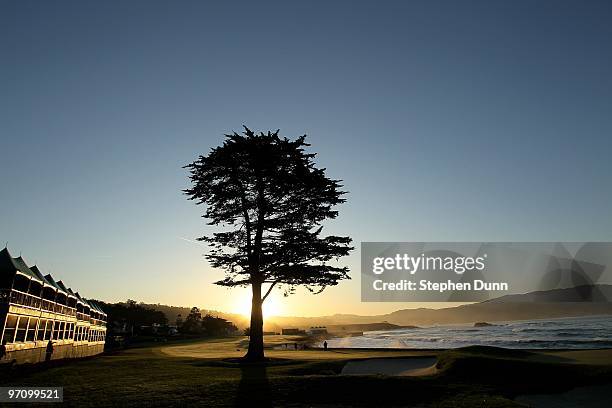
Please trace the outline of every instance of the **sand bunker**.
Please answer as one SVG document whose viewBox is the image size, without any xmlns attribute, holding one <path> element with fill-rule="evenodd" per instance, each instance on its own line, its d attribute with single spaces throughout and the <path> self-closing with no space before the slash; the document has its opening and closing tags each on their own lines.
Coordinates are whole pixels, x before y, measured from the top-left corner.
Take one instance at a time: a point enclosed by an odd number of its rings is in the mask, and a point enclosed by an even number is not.
<svg viewBox="0 0 612 408">
<path fill-rule="evenodd" d="M 434 357 L 415 357 L 411 358 L 398 358 L 388 359 L 382 358 L 353 361 L 349 361 L 344 367 L 341 374 L 346 375 L 367 375 L 378 374 L 396 376 L 417 376 L 432 375 L 437 373 L 436 365 L 437 359 Z"/>
</svg>

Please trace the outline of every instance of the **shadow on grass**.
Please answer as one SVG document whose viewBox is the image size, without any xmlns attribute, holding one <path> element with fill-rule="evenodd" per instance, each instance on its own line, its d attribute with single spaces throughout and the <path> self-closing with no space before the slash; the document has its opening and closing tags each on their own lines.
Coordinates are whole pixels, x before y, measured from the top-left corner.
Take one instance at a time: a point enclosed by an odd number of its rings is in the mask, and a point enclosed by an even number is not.
<svg viewBox="0 0 612 408">
<path fill-rule="evenodd" d="M 241 358 L 233 358 L 217 359 L 211 358 L 209 359 L 187 360 L 190 365 L 198 367 L 218 367 L 238 369 L 249 365 L 249 364 L 253 365 L 256 363 L 247 363 Z M 303 365 L 304 362 L 300 360 L 285 359 L 275 358 L 277 359 L 268 358 L 263 364 L 268 367 L 287 366 L 294 366 Z"/>
<path fill-rule="evenodd" d="M 235 406 L 240 407 L 272 407 L 272 393 L 267 374 L 267 368 L 265 363 L 259 364 L 245 364 L 240 367 L 241 376 L 235 401 Z"/>
</svg>

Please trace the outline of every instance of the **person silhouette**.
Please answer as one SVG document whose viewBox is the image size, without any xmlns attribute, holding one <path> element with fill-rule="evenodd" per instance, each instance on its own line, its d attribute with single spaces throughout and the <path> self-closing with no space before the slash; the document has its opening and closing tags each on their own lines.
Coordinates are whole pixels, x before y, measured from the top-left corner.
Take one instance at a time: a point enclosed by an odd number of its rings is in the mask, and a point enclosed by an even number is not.
<svg viewBox="0 0 612 408">
<path fill-rule="evenodd" d="M 328 345 L 327 341 L 324 341 L 323 345 L 324 349 L 324 351 L 327 351 L 328 349 Z"/>
<path fill-rule="evenodd" d="M 54 350 L 53 342 L 50 340 L 49 340 L 46 347 L 46 356 L 45 361 L 50 361 Z"/>
<path fill-rule="evenodd" d="M 295 350 L 298 350 L 298 343 L 296 343 L 298 342 L 294 343 L 294 346 Z"/>
</svg>

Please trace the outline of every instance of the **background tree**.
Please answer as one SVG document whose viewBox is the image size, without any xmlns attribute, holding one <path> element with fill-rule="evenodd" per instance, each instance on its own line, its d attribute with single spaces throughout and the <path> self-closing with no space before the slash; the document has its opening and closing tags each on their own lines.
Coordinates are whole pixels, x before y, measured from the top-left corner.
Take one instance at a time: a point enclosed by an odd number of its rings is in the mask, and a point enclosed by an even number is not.
<svg viewBox="0 0 612 408">
<path fill-rule="evenodd" d="M 215 283 L 224 286 L 252 286 L 252 297 L 249 347 L 246 357 L 251 360 L 264 359 L 262 304 L 276 285 L 284 285 L 285 294 L 293 293 L 297 285 L 303 285 L 315 294 L 343 279 L 348 279 L 348 268 L 334 265 L 335 260 L 352 250 L 350 237 L 332 236 L 321 236 L 323 221 L 337 217 L 335 206 L 345 201 L 339 180 L 326 178 L 325 169 L 315 168 L 314 153 L 306 153 L 305 135 L 293 140 L 279 137 L 278 131 L 257 134 L 245 127 L 245 133 L 227 135 L 224 144 L 188 165 L 192 187 L 184 191 L 190 199 L 206 206 L 204 217 L 209 220 L 209 225 L 218 226 L 221 230 L 199 239 L 208 243 L 210 248 L 207 258 L 212 266 L 226 270 L 225 278 Z M 264 284 L 269 284 L 264 294 L 262 290 Z"/>
<path fill-rule="evenodd" d="M 239 329 L 231 322 L 227 320 L 217 316 L 213 316 L 207 313 L 202 319 L 202 327 L 205 333 L 210 336 L 222 336 L 230 334 L 235 332 Z"/>
<path fill-rule="evenodd" d="M 113 304 L 97 300 L 95 302 L 100 304 L 104 310 L 108 315 L 107 325 L 108 329 L 107 334 L 110 336 L 118 333 L 125 334 L 123 333 L 139 334 L 141 326 L 151 326 L 155 324 L 162 325 L 166 325 L 168 321 L 164 313 L 160 311 L 149 308 L 132 300 L 128 299 L 126 302 Z"/>
<path fill-rule="evenodd" d="M 202 332 L 202 316 L 200 310 L 196 307 L 192 307 L 192 308 L 189 314 L 185 319 L 182 325 L 182 331 L 185 333 L 198 334 Z"/>
</svg>

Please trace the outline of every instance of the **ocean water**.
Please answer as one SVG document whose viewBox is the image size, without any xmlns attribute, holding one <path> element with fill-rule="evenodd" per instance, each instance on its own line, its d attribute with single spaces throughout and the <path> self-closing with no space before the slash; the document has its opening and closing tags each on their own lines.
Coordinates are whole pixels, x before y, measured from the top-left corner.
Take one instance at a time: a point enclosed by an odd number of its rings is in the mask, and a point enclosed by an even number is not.
<svg viewBox="0 0 612 408">
<path fill-rule="evenodd" d="M 591 316 L 587 317 L 505 322 L 494 322 L 495 326 L 481 327 L 473 327 L 473 324 L 465 325 L 443 325 L 409 329 L 366 332 L 361 336 L 328 339 L 328 346 L 336 348 L 455 348 L 473 345 L 482 345 L 509 348 L 532 349 L 585 349 L 612 348 L 612 316 Z"/>
</svg>

